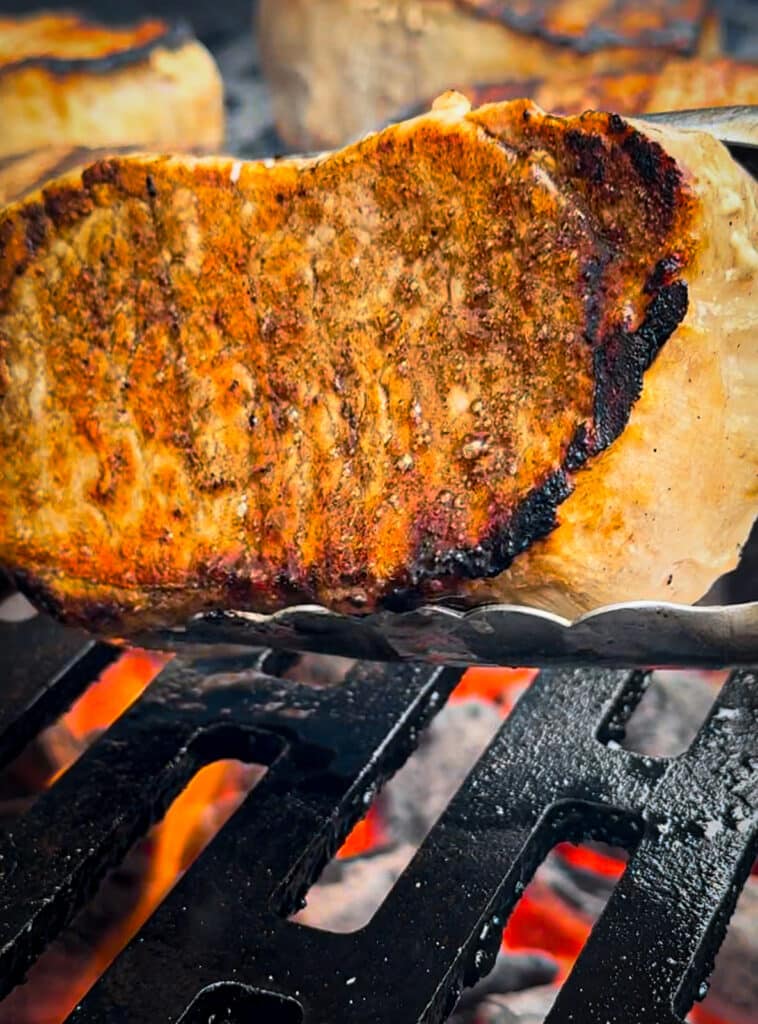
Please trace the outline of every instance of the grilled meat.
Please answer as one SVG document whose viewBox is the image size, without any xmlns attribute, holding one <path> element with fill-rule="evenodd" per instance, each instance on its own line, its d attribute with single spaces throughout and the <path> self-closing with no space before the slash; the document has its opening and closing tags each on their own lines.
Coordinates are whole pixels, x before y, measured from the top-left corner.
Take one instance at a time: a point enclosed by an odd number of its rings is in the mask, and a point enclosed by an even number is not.
<svg viewBox="0 0 758 1024">
<path fill-rule="evenodd" d="M 38 190 L 51 180 L 76 170 L 82 170 L 94 161 L 121 151 L 121 147 L 94 150 L 86 147 L 54 146 L 0 157 L 0 206 L 21 198 L 30 193 Z M 129 152 L 128 148 L 124 147 L 124 152 Z"/>
<path fill-rule="evenodd" d="M 623 115 L 737 105 L 758 105 L 758 65 L 724 58 L 710 60 L 694 59 L 671 59 L 659 68 L 645 68 L 583 76 L 571 74 L 552 74 L 527 80 L 515 79 L 476 85 L 462 85 L 457 88 L 474 106 L 517 99 L 527 96 L 544 109 L 557 114 L 578 114 L 590 109 L 611 110 Z M 400 113 L 401 117 L 414 116 L 428 109 L 430 102 L 429 98 Z"/>
<path fill-rule="evenodd" d="M 718 23 L 705 0 L 653 0 L 641 11 L 637 0 L 593 3 L 584 0 L 330 0 L 260 0 L 259 31 L 263 66 L 271 86 L 274 113 L 278 131 L 287 144 L 301 152 L 341 145 L 381 125 L 400 111 L 453 85 L 550 76 L 585 76 L 640 67 L 654 70 L 672 56 L 715 57 L 721 52 Z"/>
<path fill-rule="evenodd" d="M 211 55 L 185 29 L 154 18 L 125 28 L 97 25 L 71 13 L 45 13 L 19 17 L 0 17 L 0 155 L 29 152 L 43 147 L 74 146 L 105 147 L 127 145 L 161 148 L 217 148 L 223 140 L 223 91 L 220 76 Z"/>
<path fill-rule="evenodd" d="M 0 206 L 13 202 L 41 189 L 46 184 L 54 179 L 77 171 L 81 173 L 87 166 L 97 161 L 111 156 L 137 152 L 141 152 L 141 148 L 124 145 L 96 149 L 78 146 L 49 146 L 23 153 L 11 154 L 0 158 Z M 202 147 L 183 147 L 177 144 L 171 148 L 174 154 L 185 152 L 196 155 L 203 152 Z"/>
<path fill-rule="evenodd" d="M 596 113 L 561 120 L 523 100 L 469 111 L 462 96 L 443 96 L 433 111 L 319 160 L 248 163 L 218 158 L 114 156 L 57 181 L 0 213 L 0 559 L 27 593 L 65 619 L 107 632 L 175 622 L 206 608 L 231 607 L 265 611 L 306 601 L 355 612 L 408 607 L 437 596 L 529 602 L 570 614 L 611 601 L 640 598 L 693 600 L 734 563 L 756 512 L 758 435 L 750 375 L 756 371 L 757 186 L 714 138 Z"/>
</svg>

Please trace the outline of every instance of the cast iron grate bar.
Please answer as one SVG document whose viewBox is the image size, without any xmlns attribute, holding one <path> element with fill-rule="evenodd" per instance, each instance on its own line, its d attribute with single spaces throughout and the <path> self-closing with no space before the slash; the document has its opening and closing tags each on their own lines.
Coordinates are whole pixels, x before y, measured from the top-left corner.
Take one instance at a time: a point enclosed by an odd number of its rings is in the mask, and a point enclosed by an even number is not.
<svg viewBox="0 0 758 1024">
<path fill-rule="evenodd" d="M 57 719 L 102 671 L 118 657 L 118 651 L 113 647 L 95 642 L 78 630 L 63 629 L 46 616 L 37 616 L 29 620 L 15 623 L 0 622 L 0 767 L 8 763 L 39 732 Z"/>
<path fill-rule="evenodd" d="M 357 663 L 342 686 L 320 691 L 268 677 L 260 660 L 173 661 L 137 703 L 33 807 L 0 842 L 0 983 L 6 992 L 85 901 L 110 866 L 115 865 L 202 764 L 232 756 L 270 765 L 266 776 L 70 1018 L 80 1024 L 206 1023 L 214 1015 L 233 1024 L 264 1018 L 268 1024 L 306 1023 L 439 1024 L 450 1012 L 461 989 L 489 970 L 499 945 L 501 927 L 546 852 L 560 840 L 596 838 L 634 850 L 626 872 L 548 1019 L 550 1024 L 677 1024 L 709 969 L 758 846 L 758 679 L 750 669 L 733 673 L 691 749 L 670 762 L 640 756 L 606 742 L 619 737 L 645 686 L 645 674 L 585 669 L 543 672 L 523 697 L 370 923 L 354 935 L 320 932 L 286 920 L 381 784 L 408 756 L 428 718 L 443 704 L 460 673 L 423 666 Z M 289 999 L 261 1010 L 255 993 L 279 994 Z"/>
</svg>

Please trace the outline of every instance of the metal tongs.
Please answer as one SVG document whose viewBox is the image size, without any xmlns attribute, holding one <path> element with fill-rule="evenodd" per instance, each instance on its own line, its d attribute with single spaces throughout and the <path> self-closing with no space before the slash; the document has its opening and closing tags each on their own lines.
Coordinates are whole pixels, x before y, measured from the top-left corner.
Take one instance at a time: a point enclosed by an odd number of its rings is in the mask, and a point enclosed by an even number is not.
<svg viewBox="0 0 758 1024">
<path fill-rule="evenodd" d="M 640 115 L 640 120 L 674 128 L 696 130 L 706 132 L 714 136 L 726 146 L 733 158 L 751 174 L 754 178 L 758 178 L 758 106 L 752 105 L 722 107 L 664 112 Z"/>
</svg>

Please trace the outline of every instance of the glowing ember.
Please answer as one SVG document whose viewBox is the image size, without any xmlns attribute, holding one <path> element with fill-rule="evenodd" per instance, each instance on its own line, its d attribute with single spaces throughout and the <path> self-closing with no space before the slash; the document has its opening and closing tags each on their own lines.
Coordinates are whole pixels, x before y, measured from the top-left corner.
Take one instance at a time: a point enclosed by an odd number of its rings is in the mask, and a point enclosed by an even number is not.
<svg viewBox="0 0 758 1024">
<path fill-rule="evenodd" d="M 174 802 L 161 823 L 155 827 L 149 837 L 151 860 L 150 876 L 135 914 L 146 920 L 177 881 L 238 808 L 261 774 L 262 769 L 233 760 L 223 760 L 209 765 L 199 771 Z"/>
<path fill-rule="evenodd" d="M 56 768 L 46 783 L 51 786 L 71 765 L 102 731 L 115 722 L 144 691 L 170 659 L 169 655 L 135 649 L 127 651 L 103 672 L 58 722 L 44 733 L 42 738 L 48 747 L 52 746 L 58 754 Z"/>
<path fill-rule="evenodd" d="M 695 1006 L 691 1012 L 688 1018 L 693 1024 L 734 1024 L 723 1017 L 713 1013 L 705 1006 Z M 757 1015 L 744 1024 L 755 1024 L 758 1019 Z"/>
<path fill-rule="evenodd" d="M 238 807 L 264 770 L 232 760 L 215 762 L 199 771 L 172 804 L 164 819 L 148 835 L 130 857 L 145 865 L 140 877 L 136 903 L 127 908 L 121 918 L 98 937 L 96 949 L 73 951 L 64 939 L 54 944 L 29 972 L 27 982 L 13 991 L 0 1006 L 0 1024 L 58 1024 L 63 1021 L 166 896 L 176 882 Z M 47 748 L 61 754 L 46 785 L 52 785 L 94 739 L 120 717 L 143 692 L 169 660 L 169 656 L 138 650 L 126 651 L 72 706 L 56 725 L 47 730 Z"/>
<path fill-rule="evenodd" d="M 77 700 L 60 721 L 78 740 L 95 731 L 99 732 L 109 727 L 139 697 L 170 659 L 169 655 L 134 649 L 127 651 L 113 664 L 106 669 L 95 683 Z"/>
<path fill-rule="evenodd" d="M 259 768 L 231 760 L 215 762 L 199 771 L 172 805 L 164 818 L 139 845 L 136 856 L 147 862 L 147 870 L 142 879 L 136 904 L 103 934 L 98 935 L 97 948 L 85 952 L 63 939 L 57 941 L 29 971 L 26 983 L 14 990 L 0 1006 L 0 1024 L 61 1024 L 120 952 L 148 919 L 191 864 L 239 806 L 262 772 Z M 96 916 L 98 911 L 84 910 L 81 915 Z M 80 930 L 74 922 L 73 933 Z"/>
<path fill-rule="evenodd" d="M 561 970 L 557 981 L 565 980 L 589 935 L 593 924 L 576 913 L 570 912 L 564 902 L 542 883 L 533 881 L 517 905 L 509 920 L 503 936 L 503 948 L 514 952 L 537 951 L 549 952 L 560 964 Z"/>
<path fill-rule="evenodd" d="M 476 668 L 467 670 L 449 699 L 453 702 L 477 698 L 498 704 L 504 717 L 509 713 L 518 698 L 536 676 L 536 670 L 528 669 Z M 378 811 L 374 805 L 368 813 L 353 829 L 337 855 L 340 860 L 362 855 L 386 844 L 387 836 Z"/>
<path fill-rule="evenodd" d="M 347 859 L 362 855 L 386 844 L 387 836 L 378 811 L 376 807 L 372 807 L 364 819 L 358 822 L 337 854 L 339 859 Z"/>
<path fill-rule="evenodd" d="M 570 864 L 609 878 L 616 879 L 620 878 L 625 868 L 625 862 L 617 858 L 587 847 L 579 847 L 572 844 L 564 843 L 557 848 L 562 858 Z"/>
<path fill-rule="evenodd" d="M 511 669 L 497 668 L 474 668 L 465 672 L 460 682 L 451 695 L 452 701 L 476 698 L 491 701 L 501 706 L 504 716 L 508 714 L 522 693 L 537 675 L 537 670 L 520 668 Z"/>
</svg>

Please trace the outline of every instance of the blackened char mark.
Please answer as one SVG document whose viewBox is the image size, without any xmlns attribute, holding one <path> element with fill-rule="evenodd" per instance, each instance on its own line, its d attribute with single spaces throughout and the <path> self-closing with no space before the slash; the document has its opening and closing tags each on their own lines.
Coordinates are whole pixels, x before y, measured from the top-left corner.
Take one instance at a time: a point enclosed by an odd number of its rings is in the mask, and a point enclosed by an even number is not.
<svg viewBox="0 0 758 1024">
<path fill-rule="evenodd" d="M 641 394 L 644 373 L 650 366 L 664 343 L 668 339 L 685 316 L 688 306 L 688 289 L 684 282 L 676 281 L 659 291 L 652 301 L 642 324 L 636 332 L 628 333 L 620 329 L 595 350 L 594 359 L 595 387 L 595 451 L 600 452 L 619 436 L 627 424 L 634 404 Z"/>
<path fill-rule="evenodd" d="M 418 606 L 433 593 L 429 583 L 450 580 L 491 578 L 506 570 L 518 555 L 549 534 L 557 526 L 557 509 L 572 493 L 571 475 L 620 436 L 627 424 L 634 404 L 641 394 L 644 375 L 663 345 L 686 315 L 688 304 L 688 291 L 685 282 L 678 280 L 662 286 L 650 303 L 643 324 L 634 332 L 616 331 L 597 345 L 594 357 L 595 387 L 594 424 L 579 426 L 567 448 L 560 467 L 537 486 L 516 506 L 507 522 L 498 524 L 477 544 L 439 552 L 432 549 L 433 542 L 420 540 L 416 557 L 405 578 L 399 581 L 379 605 L 391 611 L 406 611 Z M 665 281 L 674 270 L 675 261 L 673 257 L 655 268 L 650 280 Z"/>
<path fill-rule="evenodd" d="M 16 217 L 12 215 L 0 220 L 0 257 L 5 257 L 7 269 L 0 279 L 0 311 L 16 278 L 22 275 L 33 261 L 39 248 L 44 242 L 46 235 L 45 210 L 42 203 L 34 203 Z"/>
<path fill-rule="evenodd" d="M 166 25 L 165 31 L 138 46 L 128 47 L 95 57 L 81 58 L 61 58 L 45 56 L 32 56 L 7 64 L 0 69 L 0 76 L 29 68 L 41 68 L 56 76 L 62 77 L 84 72 L 93 74 L 106 75 L 126 67 L 146 61 L 156 49 L 178 50 L 194 37 L 190 25 L 185 21 L 180 19 Z M 124 26 L 97 24 L 97 28 L 109 28 L 115 31 Z"/>
<path fill-rule="evenodd" d="M 580 424 L 576 431 L 574 436 L 568 447 L 563 465 L 564 469 L 568 472 L 573 472 L 581 467 L 595 451 L 594 432 L 590 430 L 586 424 Z"/>
<path fill-rule="evenodd" d="M 34 258 L 38 250 L 43 244 L 47 235 L 47 224 L 45 210 L 41 204 L 36 203 L 29 206 L 25 213 L 26 226 L 25 237 L 25 245 L 30 261 Z"/>
<path fill-rule="evenodd" d="M 601 184 L 605 177 L 606 151 L 604 139 L 596 134 L 574 130 L 568 130 L 565 137 L 566 147 L 576 157 L 577 170 L 579 177 L 584 178 L 596 185 Z"/>
<path fill-rule="evenodd" d="M 548 535 L 555 528 L 557 507 L 571 494 L 571 484 L 564 469 L 560 468 L 534 489 L 522 500 L 506 524 L 493 526 L 489 534 L 477 544 L 434 553 L 425 550 L 423 542 L 419 547 L 419 551 L 404 580 L 399 582 L 378 602 L 381 608 L 391 611 L 406 611 L 418 606 L 430 596 L 431 589 L 428 584 L 435 581 L 490 578 L 498 575 L 511 564 L 516 557 L 531 546 L 533 542 Z"/>
<path fill-rule="evenodd" d="M 44 191 L 43 196 L 45 215 L 56 230 L 66 226 L 71 225 L 82 219 L 90 213 L 93 205 L 89 194 L 81 189 L 74 186 L 53 185 Z"/>
<path fill-rule="evenodd" d="M 659 196 L 658 208 L 661 218 L 661 226 L 664 231 L 669 230 L 676 212 L 677 198 L 681 184 L 681 172 L 675 161 L 665 151 L 661 146 L 647 138 L 635 129 L 623 141 L 622 148 L 629 158 L 635 170 L 652 195 L 652 189 Z"/>
<path fill-rule="evenodd" d="M 659 0 L 649 6 L 647 23 L 641 27 L 638 15 L 640 5 L 639 0 L 608 0 L 604 8 L 596 11 L 591 22 L 566 31 L 564 14 L 574 0 L 527 0 L 521 3 L 510 0 L 456 0 L 457 4 L 475 16 L 503 24 L 519 32 L 541 38 L 548 42 L 568 47 L 579 53 L 591 53 L 603 48 L 618 47 L 651 48 L 683 53 L 693 53 L 700 37 L 708 4 L 707 0 Z"/>
</svg>

